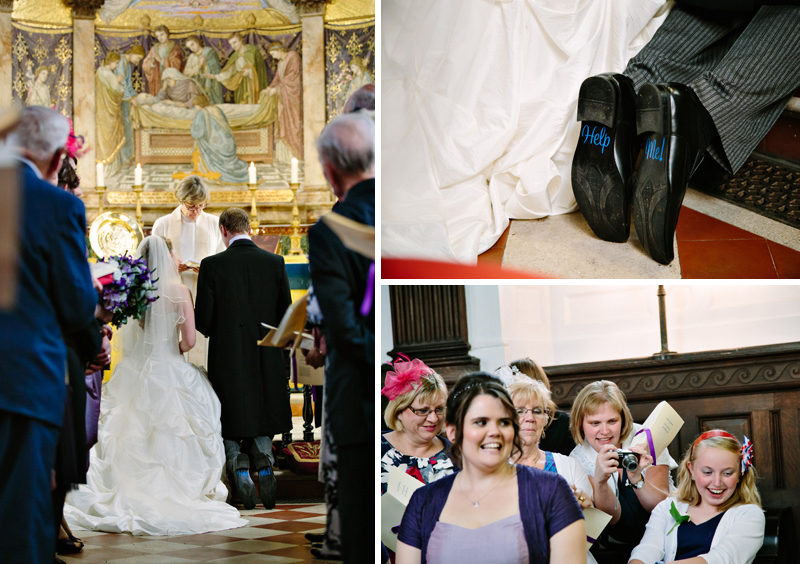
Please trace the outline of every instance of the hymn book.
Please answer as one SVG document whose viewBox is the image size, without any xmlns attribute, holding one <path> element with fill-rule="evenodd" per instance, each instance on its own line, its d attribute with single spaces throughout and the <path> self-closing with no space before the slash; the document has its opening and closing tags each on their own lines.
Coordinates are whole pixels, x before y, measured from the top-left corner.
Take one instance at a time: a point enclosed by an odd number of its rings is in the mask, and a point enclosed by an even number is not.
<svg viewBox="0 0 800 564">
<path fill-rule="evenodd" d="M 652 455 L 654 459 L 653 463 L 656 464 L 656 459 L 661 452 L 668 447 L 668 446 L 677 435 L 684 422 L 678 414 L 666 401 L 662 401 L 656 407 L 644 423 L 643 428 L 632 440 L 631 445 L 641 445 L 648 450 L 650 449 L 647 433 L 643 431 L 648 428 L 652 437 L 653 446 L 655 451 Z"/>
<path fill-rule="evenodd" d="M 587 540 L 587 551 L 590 549 L 596 540 L 610 521 L 612 516 L 594 507 L 588 507 L 583 510 Z"/>
<path fill-rule="evenodd" d="M 414 478 L 398 467 L 393 467 L 390 471 L 386 493 L 381 498 L 381 540 L 389 550 L 396 552 L 397 542 L 397 532 L 406 508 L 414 491 L 425 484 Z"/>
<path fill-rule="evenodd" d="M 345 247 L 370 259 L 374 260 L 375 256 L 375 231 L 374 227 L 365 225 L 352 220 L 334 212 L 323 215 L 322 219 L 343 243 Z"/>
<path fill-rule="evenodd" d="M 308 296 L 304 296 L 292 303 L 286 311 L 278 327 L 273 327 L 265 323 L 261 324 L 271 330 L 262 340 L 258 341 L 258 345 L 282 348 L 291 342 L 294 342 L 293 349 L 298 348 L 306 339 L 310 339 L 313 346 L 313 336 L 303 332 L 306 322 L 306 312 Z"/>
</svg>

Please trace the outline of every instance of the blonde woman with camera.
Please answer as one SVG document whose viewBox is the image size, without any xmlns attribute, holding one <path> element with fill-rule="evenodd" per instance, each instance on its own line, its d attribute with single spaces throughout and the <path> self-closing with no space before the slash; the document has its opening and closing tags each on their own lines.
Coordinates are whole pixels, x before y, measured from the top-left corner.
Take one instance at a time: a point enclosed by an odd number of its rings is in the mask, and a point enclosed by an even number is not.
<svg viewBox="0 0 800 564">
<path fill-rule="evenodd" d="M 601 544 L 633 549 L 641 539 L 651 512 L 655 506 L 666 498 L 672 487 L 669 470 L 678 467 L 666 449 L 658 455 L 656 463 L 646 448 L 630 444 L 641 427 L 633 422 L 624 394 L 613 382 L 603 380 L 588 384 L 579 392 L 573 404 L 570 420 L 571 433 L 577 445 L 570 455 L 579 461 L 588 474 L 592 487 L 595 507 L 613 516 L 599 540 Z M 618 450 L 631 451 L 628 456 Z"/>
</svg>

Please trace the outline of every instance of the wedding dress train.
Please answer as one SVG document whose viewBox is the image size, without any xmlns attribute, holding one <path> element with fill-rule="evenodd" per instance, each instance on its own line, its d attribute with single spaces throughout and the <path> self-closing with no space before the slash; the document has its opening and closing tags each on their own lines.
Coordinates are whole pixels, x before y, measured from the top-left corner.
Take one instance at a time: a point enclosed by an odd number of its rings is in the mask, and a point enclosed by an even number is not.
<svg viewBox="0 0 800 564">
<path fill-rule="evenodd" d="M 183 300 L 174 289 L 180 282 L 176 268 L 162 256 L 167 246 L 160 237 L 150 237 L 144 240 L 157 241 L 158 253 L 151 250 L 148 265 L 156 264 L 160 297 L 147 312 L 143 329 L 134 319 L 122 328 L 123 356 L 102 391 L 98 443 L 92 448 L 87 483 L 69 494 L 64 513 L 70 526 L 112 532 L 129 532 L 135 535 L 173 535 L 198 533 L 228 529 L 247 525 L 236 509 L 226 503 L 227 489 L 220 480 L 225 459 L 220 422 L 220 403 L 205 374 L 193 364 L 187 363 L 179 352 L 177 328 L 184 322 L 181 312 Z"/>
</svg>

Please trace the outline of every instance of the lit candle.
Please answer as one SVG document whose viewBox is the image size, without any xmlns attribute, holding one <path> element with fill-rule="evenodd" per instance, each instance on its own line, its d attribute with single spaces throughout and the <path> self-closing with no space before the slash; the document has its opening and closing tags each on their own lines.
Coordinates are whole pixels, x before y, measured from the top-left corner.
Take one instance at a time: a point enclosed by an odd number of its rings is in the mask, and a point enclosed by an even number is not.
<svg viewBox="0 0 800 564">
<path fill-rule="evenodd" d="M 292 158 L 291 161 L 291 183 L 298 183 L 298 161 L 296 158 Z"/>
<path fill-rule="evenodd" d="M 138 162 L 135 171 L 135 179 L 134 184 L 137 185 L 142 185 L 142 171 L 141 164 L 139 163 Z"/>
<path fill-rule="evenodd" d="M 252 184 L 256 184 L 257 180 L 256 175 L 256 168 L 253 162 L 251 162 L 249 168 L 248 167 L 249 177 L 249 183 Z"/>
<path fill-rule="evenodd" d="M 105 186 L 104 175 L 104 170 L 102 162 L 98 162 L 96 166 L 96 186 Z"/>
</svg>

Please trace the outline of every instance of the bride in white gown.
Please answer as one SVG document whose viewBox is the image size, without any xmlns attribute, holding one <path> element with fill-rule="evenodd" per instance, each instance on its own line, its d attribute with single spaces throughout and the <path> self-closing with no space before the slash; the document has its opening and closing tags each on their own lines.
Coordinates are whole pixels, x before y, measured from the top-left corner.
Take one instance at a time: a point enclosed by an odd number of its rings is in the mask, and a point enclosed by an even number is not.
<svg viewBox="0 0 800 564">
<path fill-rule="evenodd" d="M 181 353 L 190 349 L 195 343 L 194 314 L 190 291 L 182 283 L 165 238 L 155 236 L 145 238 L 137 251 L 137 257 L 144 257 L 155 274 L 158 298 L 146 312 L 142 324 L 131 319 L 119 332 L 123 354 L 108 383 L 103 385 L 97 445 L 92 448 L 87 483 L 69 494 L 64 512 L 70 526 L 112 532 L 129 532 L 135 535 L 181 535 L 229 529 L 247 525 L 236 509 L 226 503 L 227 489 L 220 480 L 225 459 L 220 422 L 220 403 L 207 378 L 195 365 L 186 362 Z"/>
</svg>

